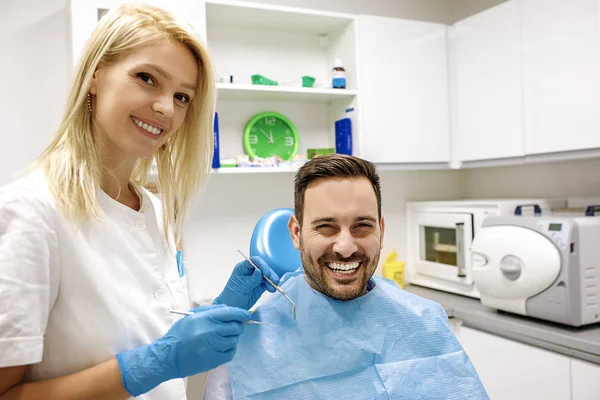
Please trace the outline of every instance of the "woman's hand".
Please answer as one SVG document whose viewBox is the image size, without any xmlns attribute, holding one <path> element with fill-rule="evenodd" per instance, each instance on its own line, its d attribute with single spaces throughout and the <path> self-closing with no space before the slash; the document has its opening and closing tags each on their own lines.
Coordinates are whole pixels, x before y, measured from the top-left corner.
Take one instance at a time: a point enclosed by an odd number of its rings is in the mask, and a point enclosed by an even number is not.
<svg viewBox="0 0 600 400">
<path fill-rule="evenodd" d="M 239 337 L 243 331 L 242 322 L 251 320 L 251 314 L 247 310 L 221 305 L 199 307 L 193 310 L 194 314 L 185 317 L 176 322 L 164 336 L 151 344 L 117 354 L 117 358 L 121 372 L 123 385 L 129 394 L 136 396 L 147 392 L 165 381 L 176 378 L 183 378 L 213 369 L 220 365 L 228 362 L 234 357 Z"/>
<path fill-rule="evenodd" d="M 215 300 L 212 304 L 225 304 L 234 307 L 242 308 L 247 310 L 251 308 L 265 291 L 274 292 L 276 289 L 263 278 L 268 277 L 276 286 L 279 282 L 279 278 L 277 275 L 262 258 L 255 256 L 250 259 L 259 267 L 258 271 L 249 261 L 245 260 L 236 265 L 225 287 L 222 292 Z"/>
</svg>

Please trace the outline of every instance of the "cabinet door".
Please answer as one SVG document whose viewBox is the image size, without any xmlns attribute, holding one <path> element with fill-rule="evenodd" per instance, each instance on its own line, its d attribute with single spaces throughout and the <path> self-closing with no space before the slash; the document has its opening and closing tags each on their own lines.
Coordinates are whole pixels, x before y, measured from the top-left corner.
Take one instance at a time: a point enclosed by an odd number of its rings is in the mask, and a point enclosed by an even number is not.
<svg viewBox="0 0 600 400">
<path fill-rule="evenodd" d="M 469 161 L 524 156 L 524 142 L 520 45 L 519 8 L 516 0 L 512 0 L 456 23 L 450 30 L 450 36 L 453 106 L 454 147 L 459 161 Z"/>
<path fill-rule="evenodd" d="M 371 16 L 358 16 L 357 32 L 359 76 L 359 106 L 361 129 L 359 144 L 361 156 L 373 162 L 392 163 L 449 162 L 449 123 L 446 36 L 446 25 Z"/>
<path fill-rule="evenodd" d="M 524 47 L 523 60 L 523 70 L 526 143 L 526 152 L 530 154 L 556 152 L 600 147 L 600 54 L 600 43 L 598 11 L 598 0 L 521 0 L 522 39 Z"/>
<path fill-rule="evenodd" d="M 595 400 L 600 399 L 600 365 L 594 364 L 576 359 L 572 359 L 571 362 L 572 396 L 571 400 Z"/>
<path fill-rule="evenodd" d="M 564 400 L 570 398 L 570 359 L 565 356 L 511 340 L 503 338 L 462 326 L 458 337 L 463 347 L 470 358 L 481 379 L 491 399 L 498 400 Z"/>
</svg>

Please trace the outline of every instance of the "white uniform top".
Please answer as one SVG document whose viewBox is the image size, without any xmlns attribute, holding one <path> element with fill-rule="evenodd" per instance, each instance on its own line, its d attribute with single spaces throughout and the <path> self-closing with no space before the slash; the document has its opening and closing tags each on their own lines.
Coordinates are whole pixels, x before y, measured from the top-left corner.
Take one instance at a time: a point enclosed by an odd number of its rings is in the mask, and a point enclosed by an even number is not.
<svg viewBox="0 0 600 400">
<path fill-rule="evenodd" d="M 202 400 L 232 400 L 233 398 L 232 390 L 228 375 L 227 364 L 224 364 L 208 372 L 207 379 L 206 378 L 205 388 Z"/>
<path fill-rule="evenodd" d="M 168 248 L 162 234 L 160 199 L 144 189 L 140 190 L 142 205 L 138 213 L 98 190 L 99 203 L 105 214 L 100 222 L 86 222 L 76 226 L 64 219 L 49 192 L 43 172 L 40 168 L 24 178 L 0 188 L 0 367 L 32 364 L 26 376 L 26 381 L 41 381 L 74 373 L 111 359 L 118 352 L 150 343 L 165 334 L 178 317 L 168 312 L 169 308 L 190 309 L 185 277 L 180 279 L 174 255 Z M 147 400 L 186 399 L 184 379 L 175 379 L 164 383 L 139 398 Z"/>
</svg>

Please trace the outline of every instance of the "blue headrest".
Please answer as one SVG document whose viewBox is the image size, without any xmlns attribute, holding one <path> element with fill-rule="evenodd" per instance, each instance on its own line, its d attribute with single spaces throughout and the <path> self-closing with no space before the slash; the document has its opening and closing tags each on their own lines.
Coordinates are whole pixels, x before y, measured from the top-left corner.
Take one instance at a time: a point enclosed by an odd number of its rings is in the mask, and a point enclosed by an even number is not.
<svg viewBox="0 0 600 400">
<path fill-rule="evenodd" d="M 250 256 L 259 256 L 264 259 L 275 272 L 281 277 L 286 273 L 297 270 L 302 264 L 300 255 L 300 251 L 295 249 L 287 226 L 290 216 L 294 214 L 294 210 L 290 208 L 279 208 L 270 211 L 260 218 L 255 227 L 251 238 L 250 247 Z"/>
</svg>

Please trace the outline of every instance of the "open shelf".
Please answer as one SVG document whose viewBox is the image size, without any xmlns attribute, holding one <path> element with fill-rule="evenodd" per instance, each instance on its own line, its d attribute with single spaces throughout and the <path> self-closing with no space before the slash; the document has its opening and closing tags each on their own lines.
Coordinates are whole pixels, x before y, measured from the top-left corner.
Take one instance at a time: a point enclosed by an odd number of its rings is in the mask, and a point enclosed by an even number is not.
<svg viewBox="0 0 600 400">
<path fill-rule="evenodd" d="M 287 86 L 274 86 L 260 85 L 219 83 L 218 86 L 219 91 L 218 100 L 249 100 L 272 101 L 310 102 L 317 103 L 327 103 L 340 100 L 350 100 L 358 94 L 355 90 L 339 89 L 325 89 Z"/>
<path fill-rule="evenodd" d="M 451 169 L 448 163 L 374 163 L 377 169 L 380 173 L 383 171 L 403 171 L 426 170 L 437 170 L 439 171 Z M 246 167 L 213 169 L 210 173 L 225 174 L 242 174 L 265 173 L 276 173 L 297 172 L 300 166 L 266 167 Z"/>
<path fill-rule="evenodd" d="M 267 111 L 276 112 L 286 116 L 295 126 L 300 137 L 298 155 L 305 155 L 309 148 L 335 148 L 335 122 L 343 118 L 352 118 L 353 135 L 358 135 L 357 113 L 351 112 L 358 107 L 358 88 L 356 80 L 356 16 L 348 14 L 323 12 L 283 6 L 232 0 L 206 0 L 205 4 L 206 26 L 206 40 L 219 76 L 217 110 L 219 114 L 219 148 L 221 159 L 235 158 L 245 153 L 243 146 L 243 132 L 249 120 L 259 113 Z M 286 167 L 223 168 L 212 172 L 218 174 L 294 173 L 298 168 Z M 346 89 L 332 89 L 332 69 L 337 59 L 342 60 L 346 73 Z M 252 76 L 258 74 L 278 82 L 276 86 L 252 84 Z M 315 87 L 301 87 L 303 76 L 315 77 Z"/>
</svg>

